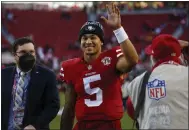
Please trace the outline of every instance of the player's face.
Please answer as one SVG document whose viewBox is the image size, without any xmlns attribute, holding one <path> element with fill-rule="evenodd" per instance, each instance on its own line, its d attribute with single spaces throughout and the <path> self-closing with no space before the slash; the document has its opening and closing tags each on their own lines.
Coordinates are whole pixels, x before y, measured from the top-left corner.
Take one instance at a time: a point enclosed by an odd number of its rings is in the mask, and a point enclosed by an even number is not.
<svg viewBox="0 0 189 130">
<path fill-rule="evenodd" d="M 81 39 L 81 48 L 85 55 L 94 55 L 100 52 L 101 52 L 101 47 L 102 43 L 100 39 L 97 35 L 93 34 L 86 34 L 82 36 Z"/>
</svg>

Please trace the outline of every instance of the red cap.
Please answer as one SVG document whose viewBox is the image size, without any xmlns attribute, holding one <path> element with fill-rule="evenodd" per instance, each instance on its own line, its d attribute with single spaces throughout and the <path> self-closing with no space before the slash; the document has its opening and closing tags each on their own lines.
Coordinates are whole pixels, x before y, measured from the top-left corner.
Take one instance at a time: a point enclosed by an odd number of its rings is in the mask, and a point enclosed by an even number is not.
<svg viewBox="0 0 189 130">
<path fill-rule="evenodd" d="M 149 55 L 153 55 L 154 57 L 154 58 L 158 59 L 162 59 L 168 57 L 179 57 L 181 54 L 181 48 L 179 43 L 177 39 L 170 35 L 166 34 L 161 34 L 154 38 L 151 45 L 147 46 L 147 48 L 145 48 L 145 53 Z"/>
</svg>

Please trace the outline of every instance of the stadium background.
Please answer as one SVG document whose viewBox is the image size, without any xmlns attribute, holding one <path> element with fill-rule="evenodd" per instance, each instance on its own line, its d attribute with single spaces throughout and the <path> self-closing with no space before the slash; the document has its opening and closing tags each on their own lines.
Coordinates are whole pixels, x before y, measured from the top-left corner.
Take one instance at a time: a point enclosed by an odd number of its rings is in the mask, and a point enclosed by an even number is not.
<svg viewBox="0 0 189 130">
<path fill-rule="evenodd" d="M 37 62 L 52 69 L 57 75 L 59 70 L 61 61 L 80 56 L 82 53 L 79 48 L 79 43 L 77 40 L 80 27 L 88 20 L 95 20 L 99 21 L 104 25 L 99 18 L 102 15 L 106 16 L 105 4 L 108 2 L 14 2 L 1 2 L 1 45 L 2 63 L 1 61 L 2 68 L 8 66 L 16 64 L 11 53 L 11 45 L 16 38 L 27 36 L 33 39 L 36 45 L 38 61 Z M 140 61 L 132 71 L 128 74 L 124 75 L 123 79 L 127 82 L 129 82 L 138 75 L 140 74 L 150 67 L 149 58 L 144 53 L 144 48 L 150 43 L 154 36 L 164 33 L 171 34 L 176 38 L 189 41 L 189 2 L 173 2 L 169 1 L 165 2 L 141 2 L 115 2 L 121 10 L 122 24 L 134 45 L 135 46 L 140 57 Z M 117 41 L 110 28 L 104 26 L 105 36 L 105 42 L 103 46 L 103 50 L 110 49 L 114 46 L 118 45 Z M 64 101 L 63 92 L 60 92 L 61 108 L 58 115 L 51 123 L 51 129 L 59 129 L 60 119 L 60 115 Z M 122 119 L 122 129 L 128 129 L 132 128 L 132 121 L 125 112 L 124 116 Z M 60 84 L 58 82 L 56 87 L 60 88 Z"/>
</svg>

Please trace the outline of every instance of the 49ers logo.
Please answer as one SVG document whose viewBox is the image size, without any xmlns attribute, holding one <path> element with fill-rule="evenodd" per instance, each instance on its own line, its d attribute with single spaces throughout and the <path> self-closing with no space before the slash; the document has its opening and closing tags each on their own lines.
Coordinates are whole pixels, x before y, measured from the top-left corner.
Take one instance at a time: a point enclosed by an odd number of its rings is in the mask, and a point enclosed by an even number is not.
<svg viewBox="0 0 189 130">
<path fill-rule="evenodd" d="M 153 99 L 158 100 L 165 97 L 166 95 L 165 80 L 160 80 L 156 79 L 154 80 L 150 82 L 149 81 L 147 85 L 148 89 L 148 94 L 149 98 Z"/>
</svg>

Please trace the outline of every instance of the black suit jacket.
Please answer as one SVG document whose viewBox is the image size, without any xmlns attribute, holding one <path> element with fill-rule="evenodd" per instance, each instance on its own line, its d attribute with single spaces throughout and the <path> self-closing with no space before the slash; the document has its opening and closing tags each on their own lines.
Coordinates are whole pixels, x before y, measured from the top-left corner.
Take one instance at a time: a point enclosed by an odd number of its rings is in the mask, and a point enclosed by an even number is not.
<svg viewBox="0 0 189 130">
<path fill-rule="evenodd" d="M 40 129 L 49 129 L 49 124 L 56 116 L 59 110 L 60 106 L 58 90 L 56 86 L 56 77 L 54 73 L 46 68 L 37 65 L 32 69 L 31 74 L 31 78 L 29 84 L 27 88 L 27 94 L 26 103 L 23 122 L 23 128 L 28 125 L 30 124 L 34 126 L 35 128 Z M 1 129 L 3 130 L 7 130 L 8 128 L 9 117 L 9 113 L 12 96 L 12 91 L 14 78 L 16 71 L 16 67 L 7 67 L 9 68 L 2 69 L 1 82 L 2 82 L 1 87 Z"/>
</svg>

